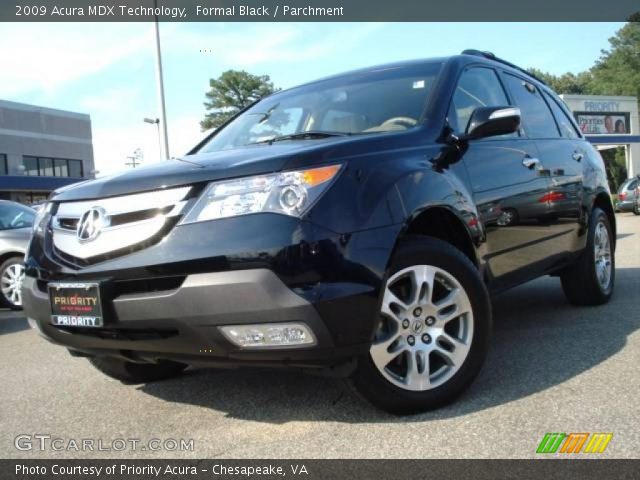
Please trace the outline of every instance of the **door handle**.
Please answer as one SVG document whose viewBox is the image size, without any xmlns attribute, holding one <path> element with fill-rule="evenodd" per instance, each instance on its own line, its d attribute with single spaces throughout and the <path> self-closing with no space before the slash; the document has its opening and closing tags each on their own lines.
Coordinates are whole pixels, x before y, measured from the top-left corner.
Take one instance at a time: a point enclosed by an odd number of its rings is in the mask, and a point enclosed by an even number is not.
<svg viewBox="0 0 640 480">
<path fill-rule="evenodd" d="M 523 166 L 524 166 L 529 169 L 531 169 L 535 167 L 540 165 L 540 160 L 537 158 L 526 156 L 522 161 Z"/>
<path fill-rule="evenodd" d="M 584 155 L 583 153 L 577 151 L 573 153 L 572 157 L 575 161 L 579 162 L 583 159 Z"/>
</svg>

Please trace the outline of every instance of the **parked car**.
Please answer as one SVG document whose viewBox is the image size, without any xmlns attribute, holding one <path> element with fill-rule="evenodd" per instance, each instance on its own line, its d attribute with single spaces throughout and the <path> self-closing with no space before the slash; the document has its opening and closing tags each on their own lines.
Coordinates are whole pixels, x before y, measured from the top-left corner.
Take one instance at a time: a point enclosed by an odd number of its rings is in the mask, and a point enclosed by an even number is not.
<svg viewBox="0 0 640 480">
<path fill-rule="evenodd" d="M 486 52 L 467 51 L 449 58 L 405 62 L 343 74 L 273 94 L 246 109 L 200 143 L 186 157 L 73 186 L 56 193 L 38 217 L 27 260 L 23 293 L 26 313 L 45 338 L 83 356 L 105 374 L 128 383 L 147 382 L 177 375 L 189 365 L 285 367 L 313 370 L 349 377 L 357 389 L 374 404 L 390 412 L 409 413 L 442 406 L 460 394 L 480 371 L 489 346 L 492 322 L 489 296 L 543 275 L 558 275 L 569 302 L 582 306 L 606 303 L 614 292 L 616 223 L 602 157 L 583 136 L 567 108 L 549 87 L 523 70 Z"/>
<path fill-rule="evenodd" d="M 0 307 L 6 307 L 17 310 L 22 308 L 22 302 L 21 289 L 24 276 L 23 260 L 31 235 L 31 230 L 35 214 L 33 210 L 21 204 L 0 199 Z"/>
<path fill-rule="evenodd" d="M 618 199 L 616 205 L 616 209 L 622 212 L 632 212 L 637 215 L 640 215 L 640 176 L 629 178 L 621 184 L 618 190 Z"/>
</svg>

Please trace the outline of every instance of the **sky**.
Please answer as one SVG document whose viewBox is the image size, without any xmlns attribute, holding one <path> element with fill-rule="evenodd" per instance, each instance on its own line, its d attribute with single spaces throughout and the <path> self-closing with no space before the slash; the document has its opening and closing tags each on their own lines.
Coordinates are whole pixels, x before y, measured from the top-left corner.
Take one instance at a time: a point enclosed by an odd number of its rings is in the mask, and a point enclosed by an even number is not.
<svg viewBox="0 0 640 480">
<path fill-rule="evenodd" d="M 487 50 L 525 68 L 534 67 L 556 74 L 581 71 L 589 68 L 608 45 L 608 40 L 623 24 L 619 23 L 204 23 L 161 23 L 160 28 L 170 154 L 175 157 L 183 154 L 205 136 L 198 125 L 205 112 L 203 104 L 209 81 L 229 69 L 242 69 L 257 75 L 269 75 L 277 87 L 285 88 L 343 71 L 401 60 L 451 55 L 468 48 Z M 159 117 L 156 85 L 153 23 L 62 23 L 16 24 L 0 23 L 2 70 L 0 77 L 0 99 L 91 114 L 95 164 L 98 176 L 125 170 L 128 155 L 138 148 L 143 152 L 145 164 L 160 161 L 157 126 L 144 123 L 142 119 Z"/>
</svg>

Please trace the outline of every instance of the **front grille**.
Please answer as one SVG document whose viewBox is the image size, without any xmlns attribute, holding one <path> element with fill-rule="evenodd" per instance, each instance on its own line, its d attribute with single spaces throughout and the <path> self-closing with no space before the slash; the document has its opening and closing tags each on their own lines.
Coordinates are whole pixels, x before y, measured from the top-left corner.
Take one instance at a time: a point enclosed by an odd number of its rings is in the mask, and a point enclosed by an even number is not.
<svg viewBox="0 0 640 480">
<path fill-rule="evenodd" d="M 191 197 L 192 187 L 187 186 L 171 189 L 148 192 L 102 199 L 60 203 L 51 221 L 52 248 L 55 255 L 62 261 L 72 267 L 79 268 L 131 253 L 156 243 L 172 229 L 180 218 Z"/>
</svg>

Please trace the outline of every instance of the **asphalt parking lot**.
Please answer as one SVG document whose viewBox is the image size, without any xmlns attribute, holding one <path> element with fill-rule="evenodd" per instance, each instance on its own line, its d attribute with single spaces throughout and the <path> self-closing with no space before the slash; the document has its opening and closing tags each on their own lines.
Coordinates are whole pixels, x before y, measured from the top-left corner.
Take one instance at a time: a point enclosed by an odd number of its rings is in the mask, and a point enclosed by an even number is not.
<svg viewBox="0 0 640 480">
<path fill-rule="evenodd" d="M 565 301 L 557 278 L 543 278 L 494 298 L 494 338 L 488 362 L 472 388 L 455 404 L 435 412 L 409 417 L 395 417 L 379 412 L 342 386 L 341 381 L 286 372 L 193 370 L 177 379 L 141 386 L 125 386 L 98 373 L 83 359 L 70 357 L 65 350 L 42 341 L 19 313 L 0 311 L 0 398 L 2 425 L 0 458 L 188 457 L 201 458 L 407 458 L 519 458 L 536 456 L 535 449 L 546 432 L 613 432 L 613 438 L 602 457 L 640 458 L 640 217 L 618 213 L 617 287 L 611 304 L 594 308 L 574 308 Z M 144 446 L 149 439 L 193 439 L 194 451 L 133 451 L 17 450 L 13 441 L 20 434 L 43 434 L 64 440 L 101 439 L 109 447 L 114 439 L 139 439 Z"/>
</svg>

